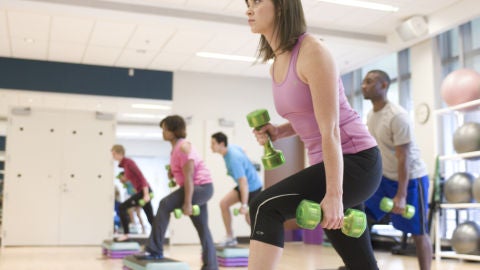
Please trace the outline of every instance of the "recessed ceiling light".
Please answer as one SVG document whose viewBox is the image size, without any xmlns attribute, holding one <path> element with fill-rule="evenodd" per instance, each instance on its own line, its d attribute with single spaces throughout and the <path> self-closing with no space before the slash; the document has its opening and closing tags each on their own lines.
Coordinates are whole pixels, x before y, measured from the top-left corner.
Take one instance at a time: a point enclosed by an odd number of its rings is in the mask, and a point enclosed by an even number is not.
<svg viewBox="0 0 480 270">
<path fill-rule="evenodd" d="M 396 12 L 400 9 L 398 7 L 390 5 L 376 3 L 367 1 L 353 0 L 318 0 L 316 1 L 324 2 L 341 5 L 370 9 L 383 11 L 392 12 Z"/>
<path fill-rule="evenodd" d="M 29 43 L 33 43 L 36 41 L 32 38 L 24 38 L 24 42 Z"/>
</svg>

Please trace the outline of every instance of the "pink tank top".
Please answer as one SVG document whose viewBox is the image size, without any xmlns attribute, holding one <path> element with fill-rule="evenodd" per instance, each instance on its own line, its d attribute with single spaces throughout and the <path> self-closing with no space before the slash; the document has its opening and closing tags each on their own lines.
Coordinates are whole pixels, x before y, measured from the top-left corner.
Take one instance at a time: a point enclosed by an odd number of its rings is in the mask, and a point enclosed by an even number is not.
<svg viewBox="0 0 480 270">
<path fill-rule="evenodd" d="M 274 103 L 276 109 L 279 114 L 290 122 L 293 128 L 307 148 L 309 159 L 311 165 L 319 163 L 323 161 L 322 138 L 315 118 L 309 86 L 300 80 L 296 71 L 296 65 L 300 46 L 306 34 L 304 33 L 299 38 L 291 53 L 291 57 L 287 76 L 283 82 L 277 84 L 272 77 Z M 370 134 L 358 115 L 350 106 L 345 95 L 343 85 L 339 77 L 339 109 L 341 145 L 343 154 L 352 154 L 376 146 L 376 142 Z"/>
<path fill-rule="evenodd" d="M 182 151 L 180 147 L 185 140 L 180 138 L 175 145 L 172 150 L 170 164 L 172 173 L 176 182 L 179 186 L 183 186 L 185 181 L 185 177 L 182 169 L 185 164 L 190 160 L 194 160 L 194 170 L 193 179 L 194 185 L 200 185 L 210 183 L 212 182 L 210 171 L 206 167 L 203 161 L 202 161 L 195 148 L 192 146 L 189 154 L 188 155 Z"/>
</svg>

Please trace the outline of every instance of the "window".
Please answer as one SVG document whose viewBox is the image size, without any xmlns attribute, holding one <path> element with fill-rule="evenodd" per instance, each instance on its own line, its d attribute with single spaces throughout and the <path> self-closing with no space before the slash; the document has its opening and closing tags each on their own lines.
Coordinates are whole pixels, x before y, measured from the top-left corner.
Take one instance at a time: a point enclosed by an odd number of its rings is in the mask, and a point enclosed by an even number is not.
<svg viewBox="0 0 480 270">
<path fill-rule="evenodd" d="M 345 93 L 353 109 L 357 111 L 365 123 L 368 112 L 371 110 L 372 106 L 371 101 L 364 99 L 361 89 L 361 84 L 366 74 L 371 70 L 377 69 L 385 71 L 391 77 L 391 84 L 388 91 L 388 99 L 393 102 L 402 105 L 407 111 L 411 111 L 410 90 L 410 69 L 409 50 L 408 49 L 388 55 L 359 69 L 346 74 L 341 77 L 345 87 Z"/>
</svg>

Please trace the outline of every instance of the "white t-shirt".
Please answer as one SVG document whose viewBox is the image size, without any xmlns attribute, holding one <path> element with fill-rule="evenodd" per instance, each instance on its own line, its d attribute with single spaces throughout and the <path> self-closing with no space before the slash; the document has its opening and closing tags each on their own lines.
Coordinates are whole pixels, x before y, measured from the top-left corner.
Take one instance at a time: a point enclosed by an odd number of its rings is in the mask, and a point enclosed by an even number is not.
<svg viewBox="0 0 480 270">
<path fill-rule="evenodd" d="M 401 106 L 388 102 L 380 111 L 376 112 L 372 110 L 368 113 L 367 124 L 369 131 L 376 140 L 381 153 L 383 165 L 383 175 L 388 178 L 393 180 L 398 181 L 398 162 L 395 153 L 395 146 L 410 144 L 408 155 L 408 161 L 409 179 L 418 178 L 427 175 L 426 167 L 420 156 L 420 151 L 415 142 L 408 114 Z"/>
</svg>

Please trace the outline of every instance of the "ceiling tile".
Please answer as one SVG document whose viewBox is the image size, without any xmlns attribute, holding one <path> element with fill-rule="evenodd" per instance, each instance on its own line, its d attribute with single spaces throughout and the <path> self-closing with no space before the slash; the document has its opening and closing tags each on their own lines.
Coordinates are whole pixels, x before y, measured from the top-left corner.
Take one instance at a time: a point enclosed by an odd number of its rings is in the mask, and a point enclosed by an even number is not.
<svg viewBox="0 0 480 270">
<path fill-rule="evenodd" d="M 4 37 L 8 36 L 8 31 L 7 27 L 8 23 L 7 16 L 5 10 L 0 9 L 0 37 Z"/>
<path fill-rule="evenodd" d="M 245 33 L 232 32 L 228 33 L 222 33 L 218 34 L 209 41 L 202 49 L 203 51 L 227 54 L 231 54 L 239 50 L 246 44 L 250 41 L 252 36 L 250 33 Z"/>
<path fill-rule="evenodd" d="M 0 56 L 3 57 L 10 57 L 12 56 L 11 53 L 9 39 L 6 37 L 0 36 Z"/>
<path fill-rule="evenodd" d="M 215 1 L 209 0 L 188 0 L 186 4 L 185 5 L 186 8 L 188 8 L 196 10 L 202 10 L 203 12 L 214 13 L 220 12 L 224 9 L 229 5 L 231 0 L 213 0 Z"/>
<path fill-rule="evenodd" d="M 99 65 L 112 66 L 114 65 L 121 52 L 121 49 L 117 48 L 108 47 L 94 46 L 89 46 L 86 51 L 83 59 L 82 63 L 87 64 Z"/>
<path fill-rule="evenodd" d="M 315 25 L 321 27 L 326 27 L 330 25 L 330 24 L 334 24 L 341 21 L 349 16 L 349 14 L 355 10 L 354 8 L 338 5 L 327 3 L 323 3 L 317 2 L 317 4 L 312 6 L 305 10 L 305 18 L 309 26 L 310 25 Z"/>
<path fill-rule="evenodd" d="M 13 57 L 29 59 L 42 60 L 46 60 L 47 58 L 48 45 L 47 41 L 37 40 L 31 43 L 27 42 L 23 39 L 15 38 L 11 38 L 12 50 L 12 55 Z"/>
<path fill-rule="evenodd" d="M 116 63 L 116 66 L 131 68 L 140 68 L 144 69 L 147 68 L 154 58 L 157 53 L 157 52 L 153 51 L 139 50 L 125 49 L 121 55 L 120 56 Z"/>
<path fill-rule="evenodd" d="M 27 12 L 23 12 L 9 11 L 7 14 L 11 37 L 21 39 L 29 38 L 33 39 L 37 41 L 47 41 L 49 36 L 50 30 L 50 16 L 42 14 L 31 13 Z"/>
<path fill-rule="evenodd" d="M 176 30 L 174 27 L 165 25 L 150 26 L 143 26 L 141 25 L 136 28 L 135 32 L 128 43 L 127 48 L 132 49 L 138 49 L 150 51 L 159 51 L 166 43 L 172 36 Z"/>
<path fill-rule="evenodd" d="M 153 69 L 162 70 L 170 70 L 174 71 L 178 69 L 193 56 L 193 54 L 171 53 L 159 53 L 155 58 L 153 62 L 150 64 L 149 68 Z"/>
<path fill-rule="evenodd" d="M 0 9 L 0 56 L 6 57 L 10 57 L 11 55 L 10 45 L 10 41 L 7 28 L 7 20 L 6 13 L 5 11 Z"/>
<path fill-rule="evenodd" d="M 82 61 L 83 55 L 86 49 L 86 48 L 83 44 L 64 42 L 51 42 L 48 53 L 48 59 L 51 61 L 63 62 L 78 63 Z"/>
<path fill-rule="evenodd" d="M 132 24 L 117 23 L 111 22 L 97 21 L 94 27 L 94 29 L 90 40 L 90 44 L 95 45 L 101 46 L 121 48 L 125 47 L 131 36 L 136 26 Z"/>
<path fill-rule="evenodd" d="M 52 26 L 50 39 L 54 42 L 57 41 L 63 42 L 78 43 L 87 43 L 92 32 L 95 20 L 91 19 L 72 18 L 66 17 L 53 17 L 52 22 Z"/>
<path fill-rule="evenodd" d="M 196 53 L 212 38 L 213 34 L 209 34 L 208 32 L 192 31 L 187 31 L 181 30 L 183 31 L 177 31 L 176 33 L 169 41 L 163 49 L 162 52 L 167 53 Z"/>
</svg>

